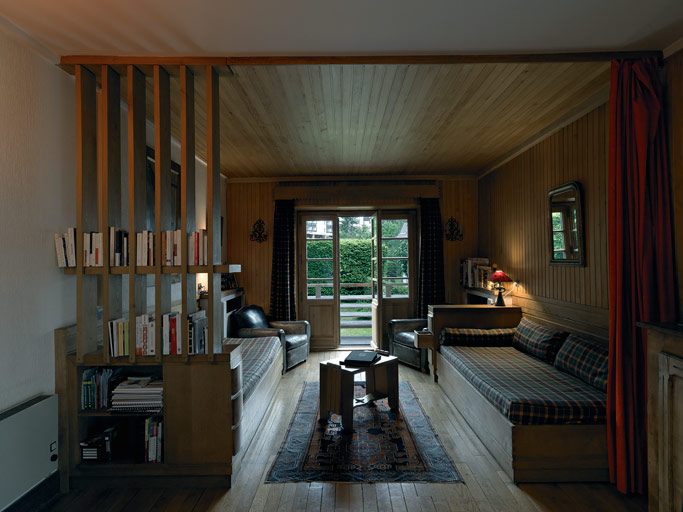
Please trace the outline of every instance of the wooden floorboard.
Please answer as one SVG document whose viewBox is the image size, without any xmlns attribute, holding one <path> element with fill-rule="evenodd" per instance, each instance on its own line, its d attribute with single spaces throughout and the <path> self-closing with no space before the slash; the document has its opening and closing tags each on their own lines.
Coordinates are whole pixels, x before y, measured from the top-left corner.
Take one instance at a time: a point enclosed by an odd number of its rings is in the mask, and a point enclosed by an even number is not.
<svg viewBox="0 0 683 512">
<path fill-rule="evenodd" d="M 80 510 L 149 512 L 153 511 L 236 512 L 304 511 L 311 512 L 351 511 L 497 512 L 559 512 L 606 511 L 640 512 L 646 510 L 645 499 L 621 496 L 612 486 L 605 484 L 514 484 L 496 463 L 456 409 L 430 377 L 406 367 L 400 366 L 400 379 L 410 382 L 433 425 L 445 450 L 453 460 L 465 483 L 397 483 L 361 484 L 317 482 L 273 484 L 264 482 L 286 434 L 304 381 L 318 381 L 318 362 L 333 357 L 344 357 L 344 352 L 324 353 L 311 353 L 309 360 L 284 376 L 276 391 L 277 395 L 262 422 L 260 429 L 247 450 L 241 470 L 234 478 L 232 490 L 179 488 L 165 489 L 95 489 L 74 491 L 55 500 L 49 510 L 62 511 Z"/>
</svg>

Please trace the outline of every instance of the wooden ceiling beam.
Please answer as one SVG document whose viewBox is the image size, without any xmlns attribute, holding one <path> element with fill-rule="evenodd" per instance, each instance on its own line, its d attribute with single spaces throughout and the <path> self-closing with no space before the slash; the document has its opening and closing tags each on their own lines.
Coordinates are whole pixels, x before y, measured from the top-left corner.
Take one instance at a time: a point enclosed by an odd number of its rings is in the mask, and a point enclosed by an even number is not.
<svg viewBox="0 0 683 512">
<path fill-rule="evenodd" d="M 175 57 L 163 56 L 124 56 L 102 55 L 65 55 L 60 58 L 60 64 L 64 69 L 71 70 L 74 65 L 134 65 L 142 67 L 156 65 L 172 67 L 182 65 L 191 67 L 208 66 L 223 67 L 237 65 L 365 65 L 373 64 L 398 65 L 414 64 L 418 65 L 441 64 L 530 63 L 572 62 L 601 62 L 613 59 L 630 59 L 647 57 L 664 58 L 661 50 L 651 51 L 612 51 L 588 52 L 498 54 L 444 54 L 422 55 L 360 55 L 354 56 L 342 55 L 300 56 L 248 56 L 204 57 L 182 56 Z"/>
</svg>

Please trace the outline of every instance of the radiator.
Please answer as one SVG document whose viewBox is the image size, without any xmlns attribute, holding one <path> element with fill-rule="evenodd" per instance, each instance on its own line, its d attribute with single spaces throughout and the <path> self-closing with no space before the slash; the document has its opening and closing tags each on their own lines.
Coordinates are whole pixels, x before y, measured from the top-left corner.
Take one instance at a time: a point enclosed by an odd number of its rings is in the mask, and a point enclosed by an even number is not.
<svg viewBox="0 0 683 512">
<path fill-rule="evenodd" d="M 57 394 L 34 398 L 0 414 L 0 476 L 0 510 L 3 510 L 51 475 L 57 470 L 58 406 Z"/>
</svg>

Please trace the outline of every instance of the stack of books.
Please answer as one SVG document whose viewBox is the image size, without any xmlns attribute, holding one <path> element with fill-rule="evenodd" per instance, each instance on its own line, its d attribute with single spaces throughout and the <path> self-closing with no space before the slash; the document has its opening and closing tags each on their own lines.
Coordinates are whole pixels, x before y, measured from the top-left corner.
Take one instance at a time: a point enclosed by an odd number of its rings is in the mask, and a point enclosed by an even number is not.
<svg viewBox="0 0 683 512">
<path fill-rule="evenodd" d="M 101 369 L 95 368 L 87 368 L 82 372 L 81 389 L 81 410 L 99 410 L 108 408 L 109 404 L 110 390 L 120 379 L 120 369 L 105 368 Z"/>
<path fill-rule="evenodd" d="M 152 377 L 129 377 L 117 385 L 112 394 L 111 405 L 111 411 L 115 413 L 145 413 L 156 414 L 160 412 L 163 406 L 163 382 L 160 380 L 153 380 Z"/>
<path fill-rule="evenodd" d="M 69 267 L 76 267 L 76 229 L 72 227 L 68 228 L 66 233 L 54 233 L 55 245 L 58 267 L 62 268 Z"/>
</svg>

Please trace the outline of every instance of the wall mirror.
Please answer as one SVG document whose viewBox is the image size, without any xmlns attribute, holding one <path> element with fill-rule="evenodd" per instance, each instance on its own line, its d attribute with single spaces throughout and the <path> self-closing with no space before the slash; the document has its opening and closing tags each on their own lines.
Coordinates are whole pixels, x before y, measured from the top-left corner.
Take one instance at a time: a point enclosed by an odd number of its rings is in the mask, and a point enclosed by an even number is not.
<svg viewBox="0 0 683 512">
<path fill-rule="evenodd" d="M 549 235 L 550 263 L 553 264 L 581 266 L 585 264 L 585 256 L 582 188 L 578 182 L 573 182 L 553 189 L 548 193 L 549 205 Z"/>
</svg>

